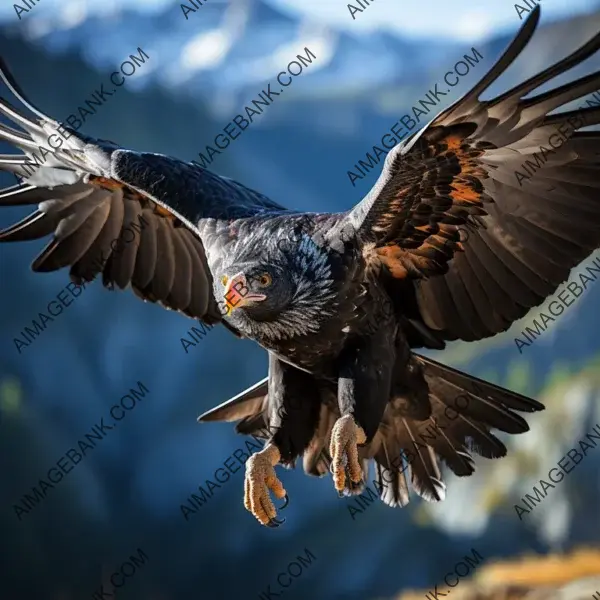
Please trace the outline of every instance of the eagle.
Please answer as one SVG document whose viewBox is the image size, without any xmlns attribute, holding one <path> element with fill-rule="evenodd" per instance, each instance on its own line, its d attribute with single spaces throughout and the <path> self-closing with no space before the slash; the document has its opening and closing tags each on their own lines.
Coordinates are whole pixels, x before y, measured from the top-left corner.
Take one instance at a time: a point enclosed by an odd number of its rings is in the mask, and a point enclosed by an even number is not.
<svg viewBox="0 0 600 600">
<path fill-rule="evenodd" d="M 575 267 L 600 246 L 600 132 L 580 129 L 600 123 L 600 108 L 557 109 L 599 88 L 600 71 L 538 94 L 535 90 L 590 57 L 600 46 L 600 33 L 561 61 L 488 101 L 479 97 L 506 70 L 531 40 L 541 15 L 538 4 L 495 65 L 467 94 L 389 152 L 377 183 L 355 207 L 340 213 L 305 213 L 289 210 L 262 194 L 192 163 L 161 154 L 131 151 L 112 142 L 91 138 L 46 116 L 28 100 L 2 61 L 0 74 L 19 108 L 0 98 L 0 111 L 12 125 L 0 124 L 0 138 L 22 152 L 0 156 L 0 168 L 20 178 L 20 183 L 0 191 L 1 206 L 37 205 L 36 211 L 0 233 L 2 243 L 52 237 L 31 265 L 34 272 L 47 272 L 69 267 L 70 281 L 81 286 L 101 275 L 106 288 L 131 288 L 136 296 L 210 325 L 220 323 L 237 336 L 252 339 L 269 352 L 268 376 L 244 392 L 200 416 L 199 421 L 235 421 L 238 433 L 263 437 L 265 446 L 245 461 L 244 506 L 263 526 L 278 527 L 283 521 L 278 512 L 290 501 L 274 466 L 293 467 L 301 456 L 305 473 L 322 477 L 330 472 L 338 495 L 362 493 L 372 465 L 379 498 L 388 506 L 406 506 L 410 491 L 429 501 L 443 501 L 446 488 L 440 468 L 444 465 L 459 478 L 474 474 L 473 454 L 492 459 L 504 456 L 508 450 L 492 429 L 512 434 L 527 432 L 528 424 L 520 414 L 544 410 L 542 403 L 446 366 L 414 351 L 419 349 L 442 350 L 450 340 L 478 341 L 504 331 L 551 295 Z M 522 165 L 536 160 L 537 169 L 524 179 Z"/>
</svg>

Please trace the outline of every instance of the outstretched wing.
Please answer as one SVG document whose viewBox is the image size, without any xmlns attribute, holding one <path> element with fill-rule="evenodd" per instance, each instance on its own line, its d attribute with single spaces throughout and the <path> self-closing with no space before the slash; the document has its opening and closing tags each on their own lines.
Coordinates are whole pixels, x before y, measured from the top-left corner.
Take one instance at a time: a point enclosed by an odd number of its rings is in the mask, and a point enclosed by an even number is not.
<svg viewBox="0 0 600 600">
<path fill-rule="evenodd" d="M 38 239 L 53 234 L 53 238 L 33 262 L 32 270 L 42 272 L 52 271 L 69 266 L 72 280 L 78 284 L 92 280 L 101 273 L 105 287 L 123 289 L 130 285 L 139 297 L 209 323 L 218 322 L 221 316 L 212 293 L 212 279 L 197 226 L 201 218 L 238 219 L 265 211 L 285 210 L 267 198 L 231 180 L 219 177 L 200 167 L 162 155 L 129 151 L 114 144 L 83 135 L 47 117 L 27 100 L 4 64 L 0 60 L 0 76 L 17 100 L 36 117 L 27 117 L 0 97 L 0 112 L 11 120 L 19 129 L 0 124 L 0 139 L 9 142 L 25 154 L 0 155 L 0 169 L 11 172 L 23 179 L 21 184 L 0 191 L 0 206 L 38 205 L 38 209 L 21 221 L 0 232 L 0 242 Z"/>
<path fill-rule="evenodd" d="M 503 73 L 529 42 L 538 23 L 540 10 L 537 6 L 498 62 L 469 93 L 434 119 L 423 131 L 391 151 L 375 187 L 347 216 L 363 240 L 366 259 L 390 275 L 389 282 L 407 317 L 421 321 L 441 339 L 477 340 L 504 330 L 555 291 L 568 277 L 570 270 L 600 246 L 600 131 L 578 132 L 583 127 L 600 124 L 600 106 L 547 115 L 552 111 L 600 88 L 600 73 L 595 73 L 538 95 L 524 97 L 595 53 L 600 46 L 600 33 L 566 58 L 493 100 L 481 101 L 478 97 Z"/>
</svg>

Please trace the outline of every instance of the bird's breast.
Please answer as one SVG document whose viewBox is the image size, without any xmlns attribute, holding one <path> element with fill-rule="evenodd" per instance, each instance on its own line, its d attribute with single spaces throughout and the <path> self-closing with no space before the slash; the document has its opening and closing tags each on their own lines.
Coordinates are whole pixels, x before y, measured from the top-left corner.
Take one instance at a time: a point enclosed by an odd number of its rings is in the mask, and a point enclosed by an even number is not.
<svg viewBox="0 0 600 600">
<path fill-rule="evenodd" d="M 332 373 L 337 358 L 344 349 L 353 333 L 357 316 L 353 302 L 345 302 L 337 307 L 333 315 L 322 320 L 317 331 L 298 336 L 276 340 L 265 338 L 257 340 L 264 348 L 274 353 L 286 362 L 304 370 L 325 375 Z"/>
</svg>

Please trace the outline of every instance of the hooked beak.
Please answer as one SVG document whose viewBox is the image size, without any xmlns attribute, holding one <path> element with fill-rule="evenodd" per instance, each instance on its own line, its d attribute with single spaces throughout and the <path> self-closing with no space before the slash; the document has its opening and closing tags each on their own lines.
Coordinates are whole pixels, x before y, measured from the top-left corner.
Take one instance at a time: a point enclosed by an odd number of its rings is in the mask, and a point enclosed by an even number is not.
<svg viewBox="0 0 600 600">
<path fill-rule="evenodd" d="M 259 302 L 266 299 L 266 295 L 262 294 L 258 294 L 250 292 L 247 283 L 246 277 L 242 271 L 226 282 L 224 297 L 228 316 L 235 309 L 253 302 Z"/>
</svg>

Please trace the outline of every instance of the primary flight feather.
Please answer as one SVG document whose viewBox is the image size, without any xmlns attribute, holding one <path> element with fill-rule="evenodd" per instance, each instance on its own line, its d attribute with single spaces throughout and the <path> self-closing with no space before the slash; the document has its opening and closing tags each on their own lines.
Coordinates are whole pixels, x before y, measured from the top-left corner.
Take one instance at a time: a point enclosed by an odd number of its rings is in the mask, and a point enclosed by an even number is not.
<svg viewBox="0 0 600 600">
<path fill-rule="evenodd" d="M 0 205 L 39 205 L 31 215 L 0 233 L 0 242 L 53 237 L 31 266 L 37 272 L 69 267 L 73 282 L 89 282 L 101 273 L 105 287 L 132 288 L 138 296 L 209 324 L 221 323 L 237 335 L 254 339 L 269 352 L 269 376 L 245 392 L 199 417 L 204 421 L 238 421 L 238 432 L 266 436 L 266 447 L 246 461 L 244 505 L 263 525 L 280 525 L 269 491 L 288 500 L 274 469 L 275 464 L 292 465 L 302 455 L 305 472 L 320 476 L 332 470 L 335 488 L 342 494 L 361 493 L 372 458 L 380 498 L 391 507 L 408 503 L 410 487 L 427 501 L 443 500 L 445 491 L 439 458 L 459 477 L 473 474 L 472 452 L 491 459 L 506 455 L 506 447 L 490 430 L 522 434 L 529 426 L 517 413 L 543 410 L 542 404 L 472 377 L 414 353 L 417 348 L 443 349 L 448 340 L 476 341 L 503 331 L 554 292 L 574 267 L 600 246 L 600 132 L 576 130 L 600 123 L 600 110 L 593 108 L 547 114 L 599 88 L 600 72 L 536 95 L 531 92 L 595 53 L 600 46 L 599 34 L 568 57 L 498 97 L 483 102 L 479 97 L 526 47 L 540 19 L 538 5 L 497 63 L 469 93 L 388 154 L 381 176 L 369 194 L 351 210 L 336 214 L 297 214 L 246 187 L 193 164 L 160 154 L 140 153 L 82 135 L 44 115 L 28 101 L 2 63 L 1 77 L 22 107 L 18 109 L 1 99 L 0 110 L 17 128 L 0 125 L 0 138 L 21 150 L 23 154 L 0 156 L 0 168 L 23 178 L 23 183 L 0 192 Z M 526 182 L 515 174 L 535 154 L 554 131 L 567 124 L 573 131 Z M 130 238 L 133 223 L 140 235 Z M 460 229 L 470 235 L 461 242 Z"/>
</svg>

